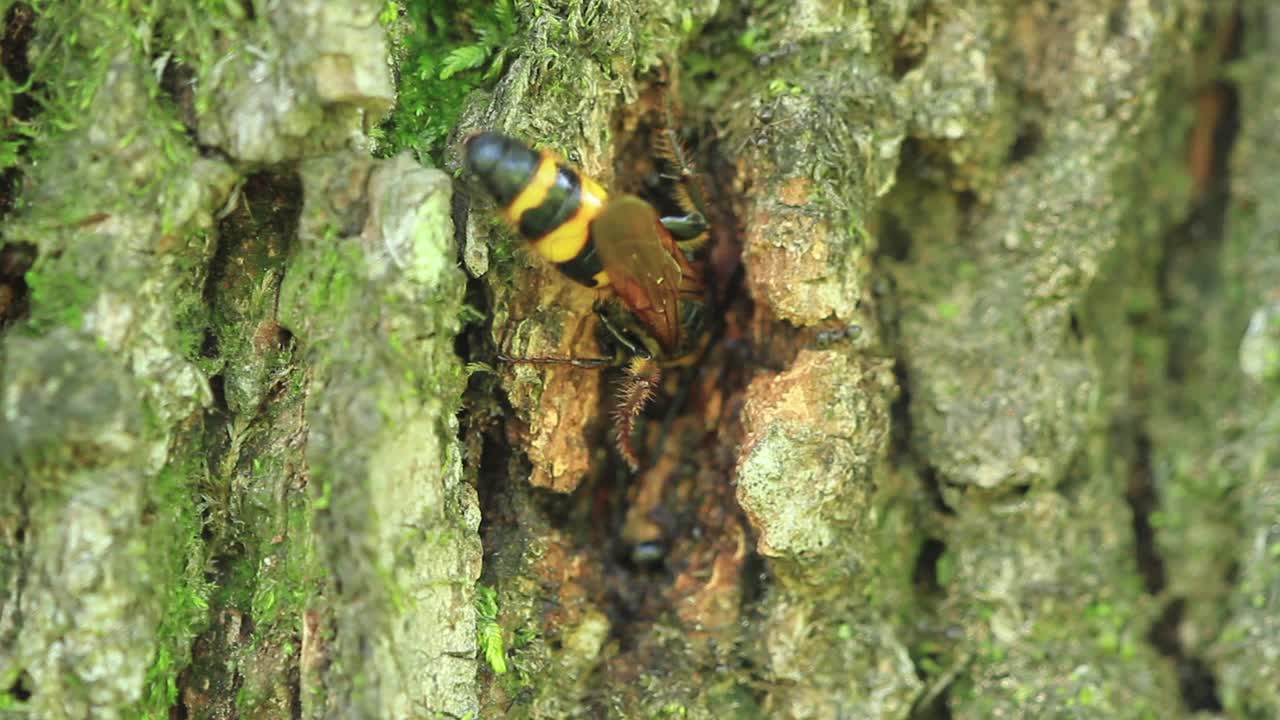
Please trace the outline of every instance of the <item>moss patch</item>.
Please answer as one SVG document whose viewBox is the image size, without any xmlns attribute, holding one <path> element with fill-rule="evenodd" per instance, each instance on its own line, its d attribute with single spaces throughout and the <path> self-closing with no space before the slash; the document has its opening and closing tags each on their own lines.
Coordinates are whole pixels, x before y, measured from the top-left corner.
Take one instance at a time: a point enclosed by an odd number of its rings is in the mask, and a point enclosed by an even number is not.
<svg viewBox="0 0 1280 720">
<path fill-rule="evenodd" d="M 380 142 L 379 155 L 389 156 L 405 149 L 411 149 L 419 160 L 437 166 L 441 165 L 444 141 L 456 124 L 468 96 L 478 88 L 491 87 L 497 80 L 515 46 L 518 23 L 513 0 L 486 2 L 450 0 L 406 0 L 401 4 L 388 2 L 381 16 L 395 42 L 394 51 L 399 69 L 397 106 L 374 135 Z"/>
</svg>

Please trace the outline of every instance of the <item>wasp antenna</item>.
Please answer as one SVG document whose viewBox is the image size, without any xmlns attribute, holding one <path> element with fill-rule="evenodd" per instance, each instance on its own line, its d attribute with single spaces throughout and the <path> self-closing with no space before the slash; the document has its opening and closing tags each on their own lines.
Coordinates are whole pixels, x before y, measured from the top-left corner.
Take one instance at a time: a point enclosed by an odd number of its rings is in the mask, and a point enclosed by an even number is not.
<svg viewBox="0 0 1280 720">
<path fill-rule="evenodd" d="M 675 200 L 679 207 L 686 213 L 691 214 L 697 212 L 701 212 L 694 200 L 687 185 L 682 184 L 677 186 L 674 195 Z"/>
<path fill-rule="evenodd" d="M 688 240 L 677 241 L 677 245 L 686 255 L 690 255 L 696 253 L 705 247 L 710 237 L 709 233 L 704 233 Z"/>
<path fill-rule="evenodd" d="M 652 144 L 652 149 L 654 154 L 664 162 L 673 166 L 678 166 L 678 160 L 676 156 L 676 151 L 666 131 L 664 130 L 659 130 L 654 133 Z M 666 171 L 664 167 L 664 178 Z"/>
<path fill-rule="evenodd" d="M 655 154 L 672 166 L 671 169 L 675 171 L 676 175 L 669 179 L 677 179 L 691 174 L 692 172 L 688 159 L 689 155 L 688 148 L 671 127 L 656 129 L 652 143 Z"/>
<path fill-rule="evenodd" d="M 671 196 L 684 213 L 700 212 L 705 214 L 708 194 L 702 177 L 696 172 L 690 159 L 691 155 L 686 145 L 673 130 L 668 128 L 659 132 L 655 145 L 658 154 L 669 166 L 661 177 L 673 184 Z"/>
<path fill-rule="evenodd" d="M 618 451 L 633 471 L 639 469 L 639 456 L 632 442 L 636 420 L 654 394 L 660 379 L 660 369 L 651 359 L 637 358 L 627 366 L 627 376 L 619 387 L 616 404 L 612 412 L 617 438 Z"/>
<path fill-rule="evenodd" d="M 686 141 L 675 135 L 673 130 L 673 135 L 677 156 L 679 162 L 682 175 L 693 175 L 692 163 L 689 159 L 691 156 L 691 152 Z"/>
</svg>

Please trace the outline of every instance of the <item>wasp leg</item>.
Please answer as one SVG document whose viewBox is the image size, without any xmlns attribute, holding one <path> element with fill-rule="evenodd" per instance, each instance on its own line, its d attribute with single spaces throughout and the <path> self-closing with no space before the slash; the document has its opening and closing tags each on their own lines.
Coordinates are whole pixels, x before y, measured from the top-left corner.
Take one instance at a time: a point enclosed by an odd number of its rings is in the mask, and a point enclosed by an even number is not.
<svg viewBox="0 0 1280 720">
<path fill-rule="evenodd" d="M 652 397 L 656 393 L 661 377 L 661 371 L 657 364 L 646 358 L 637 358 L 628 364 L 625 377 L 619 386 L 615 407 L 612 413 L 617 437 L 617 450 L 633 471 L 639 470 L 640 465 L 639 454 L 632 440 L 637 420 Z"/>
<path fill-rule="evenodd" d="M 683 242 L 699 239 L 709 230 L 710 226 L 704 215 L 698 211 L 693 211 L 686 214 L 662 217 L 660 222 L 683 247 Z"/>
<path fill-rule="evenodd" d="M 565 365 L 577 368 L 592 369 L 616 366 L 617 362 L 614 358 L 605 358 L 601 357 L 587 358 L 531 357 L 510 356 L 500 352 L 494 356 L 498 361 L 508 364 L 553 365 Z"/>
<path fill-rule="evenodd" d="M 619 346 L 620 351 L 618 357 L 650 358 L 652 353 L 609 319 L 607 314 L 598 310 L 597 313 L 601 326 L 607 331 L 609 335 Z M 626 364 L 624 360 L 615 360 L 614 365 Z"/>
</svg>

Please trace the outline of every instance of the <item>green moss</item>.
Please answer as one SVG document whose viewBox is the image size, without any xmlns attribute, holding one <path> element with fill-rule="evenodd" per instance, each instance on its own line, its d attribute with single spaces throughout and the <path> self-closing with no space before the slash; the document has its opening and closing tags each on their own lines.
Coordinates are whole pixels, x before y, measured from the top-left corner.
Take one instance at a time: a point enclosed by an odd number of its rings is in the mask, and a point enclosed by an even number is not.
<svg viewBox="0 0 1280 720">
<path fill-rule="evenodd" d="M 149 529 L 150 558 L 164 558 L 167 565 L 159 566 L 156 587 L 169 588 L 156 637 L 159 646 L 155 658 L 146 675 L 143 698 L 138 708 L 141 718 L 168 718 L 178 699 L 177 676 L 190 662 L 192 641 L 207 626 L 211 586 L 204 576 L 206 549 L 202 537 L 202 518 L 193 498 L 196 479 L 202 471 L 194 464 L 170 465 L 152 482 L 152 525 Z M 199 455 L 193 447 L 185 456 L 190 458 Z"/>
<path fill-rule="evenodd" d="M 29 704 L 15 696 L 11 690 L 0 693 L 0 712 L 13 713 L 13 717 L 26 717 L 25 713 L 30 712 Z M 0 687 L 12 688 L 17 687 L 22 670 L 14 664 L 10 663 L 0 670 Z M 5 717 L 10 716 L 6 713 Z"/>
<path fill-rule="evenodd" d="M 936 579 L 939 586 L 944 588 L 948 586 L 955 576 L 956 571 L 954 554 L 944 552 L 938 559 L 936 567 Z"/>
<path fill-rule="evenodd" d="M 508 671 L 502 628 L 497 622 L 498 606 L 497 592 L 488 586 L 478 585 L 474 602 L 477 615 L 476 622 L 477 641 L 483 655 L 494 673 L 498 675 L 505 675 Z"/>
<path fill-rule="evenodd" d="M 405 149 L 412 149 L 420 160 L 440 166 L 444 140 L 456 124 L 467 97 L 472 91 L 495 83 L 513 49 L 518 25 L 513 0 L 482 2 L 462 0 L 404 0 L 398 20 L 387 23 L 392 35 L 400 40 L 397 50 L 399 75 L 397 106 L 375 135 L 380 142 L 379 155 L 389 156 Z M 383 12 L 384 23 L 394 17 L 389 6 Z"/>
<path fill-rule="evenodd" d="M 28 326 L 36 333 L 45 332 L 55 327 L 64 326 L 79 330 L 83 325 L 85 312 L 97 293 L 96 288 L 86 282 L 77 274 L 61 267 L 57 260 L 41 261 L 24 276 L 31 293 L 31 303 L 32 311 Z"/>
<path fill-rule="evenodd" d="M 201 351 L 204 342 L 209 321 L 209 310 L 199 289 L 192 285 L 175 295 L 173 311 L 177 348 L 184 358 L 195 363 L 208 375 L 215 374 L 218 368 L 210 365 L 210 359 L 203 357 Z M 184 251 L 174 254 L 180 263 L 193 263 L 204 260 L 204 254 L 195 250 L 207 242 L 205 231 L 198 231 L 189 236 Z M 204 279 L 203 269 L 193 268 L 182 274 L 193 284 Z"/>
<path fill-rule="evenodd" d="M 14 164 L 44 167 L 42 175 L 74 177 L 97 192 L 56 193 L 47 196 L 22 198 L 46 219 L 72 224 L 91 216 L 129 207 L 130 200 L 159 198 L 158 212 L 186 206 L 165 195 L 183 191 L 166 170 L 189 172 L 193 154 L 177 104 L 161 83 L 161 71 L 182 68 L 182 73 L 204 77 L 225 52 L 224 40 L 243 11 L 236 3 L 158 0 L 121 6 L 115 3 L 30 2 L 36 16 L 36 34 L 30 50 L 30 83 L 19 89 L 6 74 L 0 82 L 0 99 L 10 104 L 15 90 L 25 90 L 39 107 L 34 116 L 17 124 L 0 146 L 0 165 Z M 56 141 L 65 134 L 83 132 L 94 99 L 121 58 L 130 55 L 163 60 L 141 78 L 146 101 L 138 105 L 147 116 L 111 142 L 112 150 L 146 160 L 130 166 L 130 182 L 119 182 L 120 171 L 108 157 L 83 154 L 66 157 L 66 144 Z M 212 83 L 193 84 L 198 93 L 212 92 Z M 166 216 L 166 233 L 179 229 Z"/>
<path fill-rule="evenodd" d="M 352 244 L 337 242 L 335 237 L 335 242 L 328 244 L 325 252 L 314 267 L 314 273 L 309 288 L 308 302 L 313 312 L 317 313 L 345 309 L 360 292 L 359 278 L 363 268 L 364 258 L 359 249 Z"/>
<path fill-rule="evenodd" d="M 17 96 L 27 89 L 8 73 L 7 68 L 0 68 L 0 111 L 9 121 L 11 129 L 10 133 L 0 137 L 0 171 L 6 170 L 19 164 L 22 153 L 30 140 L 31 127 L 16 120 L 13 113 L 14 101 Z M 6 14 L 12 2 L 4 2 L 0 7 L 0 11 Z"/>
<path fill-rule="evenodd" d="M 683 704 L 675 701 L 671 701 L 662 706 L 658 712 L 658 717 L 663 718 L 683 718 L 688 717 L 688 708 Z"/>
<path fill-rule="evenodd" d="M 939 317 L 944 320 L 952 320 L 959 316 L 960 310 L 959 306 L 955 303 L 950 301 L 942 301 L 937 304 L 935 309 Z"/>
</svg>

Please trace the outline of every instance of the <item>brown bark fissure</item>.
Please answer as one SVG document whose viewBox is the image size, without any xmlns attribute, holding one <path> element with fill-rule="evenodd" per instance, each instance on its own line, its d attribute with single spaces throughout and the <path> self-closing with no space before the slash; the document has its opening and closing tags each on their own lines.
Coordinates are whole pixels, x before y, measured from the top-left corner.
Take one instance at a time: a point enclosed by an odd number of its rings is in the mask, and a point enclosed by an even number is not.
<svg viewBox="0 0 1280 720">
<path fill-rule="evenodd" d="M 598 357 L 594 294 L 568 283 L 489 217 L 490 206 L 464 176 L 427 168 L 407 154 L 375 160 L 367 149 L 388 137 L 378 121 L 395 103 L 386 27 L 400 56 L 406 17 L 373 0 L 263 2 L 203 8 L 160 0 L 136 4 L 3 2 L 0 91 L 10 116 L 0 146 L 0 706 L 42 717 L 483 717 L 886 718 L 1275 716 L 1277 451 L 1276 149 L 1280 13 L 1263 1 L 924 2 L 667 3 L 451 4 L 425 23 L 455 22 L 464 51 L 399 67 L 399 99 L 451 118 L 443 74 L 493 75 L 493 86 L 467 99 L 444 163 L 458 170 L 458 141 L 477 129 L 499 130 L 562 153 L 613 191 L 651 191 L 655 131 L 674 121 L 708 187 L 712 240 L 696 259 L 712 286 L 705 353 L 689 368 L 667 368 L 635 425 L 636 473 L 611 449 L 618 371 L 495 363 L 495 356 Z"/>
</svg>

